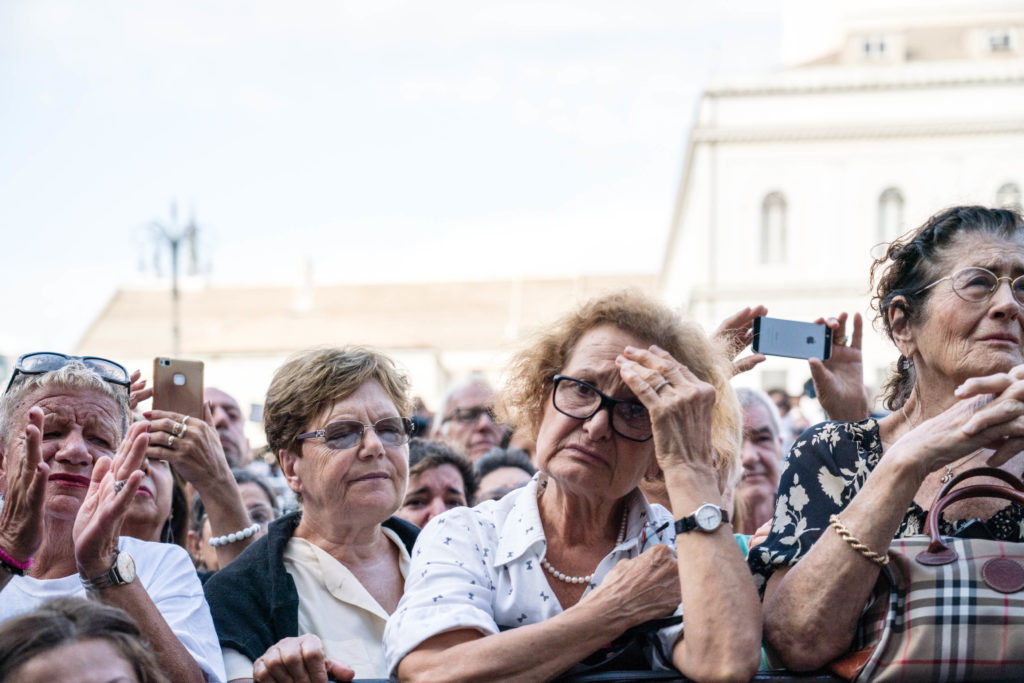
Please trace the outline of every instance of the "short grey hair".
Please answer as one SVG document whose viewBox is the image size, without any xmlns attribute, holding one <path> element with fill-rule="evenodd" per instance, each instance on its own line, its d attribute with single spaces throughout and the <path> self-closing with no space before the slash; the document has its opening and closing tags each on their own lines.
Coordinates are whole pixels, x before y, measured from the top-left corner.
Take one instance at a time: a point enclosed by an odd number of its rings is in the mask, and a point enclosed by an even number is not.
<svg viewBox="0 0 1024 683">
<path fill-rule="evenodd" d="M 740 387 L 735 389 L 741 408 L 745 411 L 748 407 L 759 406 L 763 408 L 769 419 L 769 424 L 774 436 L 778 437 L 782 435 L 782 426 L 778 408 L 767 393 L 761 390 L 745 387 Z"/>
<path fill-rule="evenodd" d="M 127 387 L 108 382 L 77 359 L 73 359 L 57 370 L 40 374 L 19 374 L 7 393 L 0 397 L 0 442 L 6 443 L 9 436 L 8 432 L 17 421 L 18 414 L 27 411 L 31 406 L 24 405 L 26 400 L 34 394 L 54 389 L 82 389 L 91 390 L 111 398 L 118 407 L 120 432 L 118 442 L 124 438 L 130 423 L 129 393 Z"/>
<path fill-rule="evenodd" d="M 444 419 L 448 411 L 449 404 L 453 399 L 456 394 L 472 386 L 480 386 L 487 389 L 496 395 L 495 389 L 486 376 L 479 372 L 475 372 L 459 378 L 452 383 L 440 404 L 435 422 L 435 435 L 440 435 L 444 434 Z"/>
</svg>

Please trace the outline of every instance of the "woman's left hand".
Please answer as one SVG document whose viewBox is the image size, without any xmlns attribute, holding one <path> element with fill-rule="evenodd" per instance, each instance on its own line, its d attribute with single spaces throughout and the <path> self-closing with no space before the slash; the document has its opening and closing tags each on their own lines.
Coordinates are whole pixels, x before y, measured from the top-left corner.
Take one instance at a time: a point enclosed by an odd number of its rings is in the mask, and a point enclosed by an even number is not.
<svg viewBox="0 0 1024 683">
<path fill-rule="evenodd" d="M 713 386 L 700 380 L 687 368 L 658 346 L 653 345 L 646 350 L 628 346 L 616 360 L 621 377 L 647 409 L 651 419 L 655 449 L 658 463 L 667 475 L 673 468 L 704 469 L 712 473 L 715 468 L 715 457 L 711 445 L 711 418 L 717 392 Z"/>
<path fill-rule="evenodd" d="M 742 351 L 753 343 L 753 322 L 756 317 L 767 315 L 767 308 L 761 304 L 755 307 L 746 307 L 729 316 L 723 321 L 712 335 L 712 339 L 726 346 L 730 357 L 733 361 L 733 375 L 748 371 L 768 358 L 762 353 L 752 353 L 742 358 L 737 358 Z"/>
<path fill-rule="evenodd" d="M 133 411 L 137 408 L 138 404 L 150 398 L 154 395 L 154 388 L 146 388 L 146 380 L 141 378 L 141 370 L 136 370 L 130 374 L 129 401 L 130 410 Z"/>
<path fill-rule="evenodd" d="M 141 469 L 149 439 L 146 432 L 148 425 L 145 421 L 132 424 L 113 458 L 104 456 L 97 459 L 94 465 L 89 489 L 76 516 L 73 531 L 75 559 L 81 576 L 91 579 L 101 575 L 110 569 L 117 554 L 121 526 L 144 475 Z"/>
</svg>

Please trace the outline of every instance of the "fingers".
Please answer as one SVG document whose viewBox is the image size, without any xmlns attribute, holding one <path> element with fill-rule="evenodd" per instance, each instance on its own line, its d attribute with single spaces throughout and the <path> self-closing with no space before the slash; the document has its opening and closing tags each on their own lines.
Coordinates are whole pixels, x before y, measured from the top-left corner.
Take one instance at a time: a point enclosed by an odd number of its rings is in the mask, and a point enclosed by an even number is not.
<svg viewBox="0 0 1024 683">
<path fill-rule="evenodd" d="M 328 670 L 322 644 L 319 638 L 311 633 L 296 637 L 285 638 L 269 648 L 254 664 L 254 678 L 258 681 L 293 681 L 297 683 L 327 683 Z M 350 670 L 336 663 L 342 673 Z"/>
<path fill-rule="evenodd" d="M 853 348 L 862 349 L 863 330 L 863 319 L 860 313 L 858 312 L 854 314 L 853 321 L 853 328 L 851 342 L 850 344 Z"/>
<path fill-rule="evenodd" d="M 125 438 L 120 445 L 112 463 L 112 468 L 118 480 L 122 480 L 126 478 L 134 471 L 140 468 L 146 455 L 146 449 L 149 445 L 148 422 L 141 421 L 132 424 Z"/>
<path fill-rule="evenodd" d="M 215 427 L 214 421 L 213 408 L 211 402 L 204 402 L 203 407 L 203 421 L 212 427 Z"/>
<path fill-rule="evenodd" d="M 352 681 L 355 677 L 355 673 L 353 669 L 349 668 L 341 663 L 331 659 L 325 659 L 325 665 L 326 671 L 331 680 L 340 681 Z"/>
<path fill-rule="evenodd" d="M 973 378 L 969 379 L 955 389 L 954 394 L 959 400 L 985 394 L 999 395 L 1013 384 L 1019 378 L 1010 373 L 999 373 L 990 376 Z"/>
<path fill-rule="evenodd" d="M 734 375 L 742 373 L 750 370 L 758 364 L 766 360 L 768 358 L 764 354 L 758 353 L 753 353 L 737 360 L 733 363 Z"/>
<path fill-rule="evenodd" d="M 1000 467 L 1014 457 L 1024 449 L 1024 437 L 1016 437 L 1004 440 L 995 451 L 986 461 L 987 466 L 994 467 Z"/>
</svg>

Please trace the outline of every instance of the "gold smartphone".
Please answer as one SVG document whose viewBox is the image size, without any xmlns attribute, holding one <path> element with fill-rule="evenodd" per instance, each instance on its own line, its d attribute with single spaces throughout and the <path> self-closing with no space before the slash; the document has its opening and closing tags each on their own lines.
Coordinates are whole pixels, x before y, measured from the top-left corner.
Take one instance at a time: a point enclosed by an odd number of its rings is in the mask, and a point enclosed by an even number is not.
<svg viewBox="0 0 1024 683">
<path fill-rule="evenodd" d="M 203 398 L 204 394 L 203 379 L 204 365 L 202 361 L 187 360 L 158 357 L 154 359 L 154 384 L 153 409 L 175 412 L 199 419 L 203 419 Z"/>
</svg>

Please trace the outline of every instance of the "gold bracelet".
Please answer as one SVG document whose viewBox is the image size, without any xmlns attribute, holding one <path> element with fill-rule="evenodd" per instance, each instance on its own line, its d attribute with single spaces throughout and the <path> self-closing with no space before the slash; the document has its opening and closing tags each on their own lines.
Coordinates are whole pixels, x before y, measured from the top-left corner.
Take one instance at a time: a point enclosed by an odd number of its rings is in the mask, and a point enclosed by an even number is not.
<svg viewBox="0 0 1024 683">
<path fill-rule="evenodd" d="M 857 539 L 842 523 L 837 515 L 831 515 L 829 519 L 830 525 L 841 538 L 852 548 L 862 555 L 876 564 L 882 567 L 886 566 L 889 562 L 889 557 L 886 555 L 881 555 L 871 550 Z"/>
</svg>

